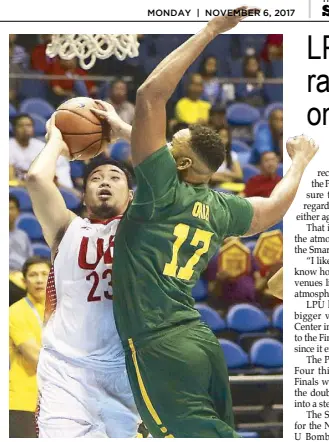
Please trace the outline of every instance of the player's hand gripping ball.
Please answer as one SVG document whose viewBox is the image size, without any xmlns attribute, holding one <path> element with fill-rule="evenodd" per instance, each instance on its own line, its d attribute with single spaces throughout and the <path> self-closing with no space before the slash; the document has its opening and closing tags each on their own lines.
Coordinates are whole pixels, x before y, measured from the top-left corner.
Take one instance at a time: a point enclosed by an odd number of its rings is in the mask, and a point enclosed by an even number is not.
<svg viewBox="0 0 329 442">
<path fill-rule="evenodd" d="M 62 137 L 68 148 L 71 161 L 75 159 L 84 160 L 90 159 L 102 153 L 108 146 L 108 144 L 111 140 L 111 126 L 100 119 L 90 109 L 99 109 L 100 107 L 95 100 L 85 97 L 77 97 L 69 100 L 60 105 L 56 111 L 55 116 L 55 125 L 60 130 Z"/>
</svg>

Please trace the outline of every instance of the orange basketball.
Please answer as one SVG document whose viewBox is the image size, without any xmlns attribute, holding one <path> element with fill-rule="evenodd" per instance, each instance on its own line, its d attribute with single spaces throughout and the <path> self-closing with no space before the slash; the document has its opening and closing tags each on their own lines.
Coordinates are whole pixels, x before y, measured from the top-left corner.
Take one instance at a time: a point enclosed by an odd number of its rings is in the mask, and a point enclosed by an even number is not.
<svg viewBox="0 0 329 442">
<path fill-rule="evenodd" d="M 64 140 L 68 146 L 72 159 L 86 160 L 94 157 L 101 153 L 107 146 L 110 141 L 110 129 L 108 125 L 101 121 L 92 113 L 90 109 L 95 108 L 99 108 L 98 104 L 93 99 L 86 97 L 78 97 L 69 100 L 60 105 L 56 112 L 55 122 L 57 127 L 61 132 Z"/>
</svg>

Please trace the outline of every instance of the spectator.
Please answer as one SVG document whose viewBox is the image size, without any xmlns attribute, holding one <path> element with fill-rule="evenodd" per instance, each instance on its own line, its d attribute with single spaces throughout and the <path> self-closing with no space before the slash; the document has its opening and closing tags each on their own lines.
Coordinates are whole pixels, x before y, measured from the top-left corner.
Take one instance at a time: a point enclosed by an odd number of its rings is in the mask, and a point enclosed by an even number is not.
<svg viewBox="0 0 329 442">
<path fill-rule="evenodd" d="M 218 106 L 214 106 L 210 108 L 209 117 L 209 126 L 218 131 L 218 130 L 224 126 L 227 126 L 226 111 L 225 107 Z"/>
<path fill-rule="evenodd" d="M 129 102 L 127 98 L 128 94 L 128 88 L 126 82 L 122 80 L 117 80 L 112 83 L 110 90 L 110 95 L 107 101 L 112 104 L 121 119 L 127 123 L 131 125 L 134 117 L 135 108 L 133 104 Z"/>
<path fill-rule="evenodd" d="M 94 96 L 97 91 L 95 84 L 89 80 L 75 80 L 72 78 L 75 74 L 82 77 L 86 76 L 86 72 L 84 70 L 77 66 L 77 62 L 76 58 L 69 60 L 65 60 L 57 58 L 48 71 L 49 75 L 61 75 L 67 77 L 66 79 L 51 80 L 50 83 L 54 97 L 54 103 L 56 106 L 68 99 L 78 96 Z"/>
<path fill-rule="evenodd" d="M 9 34 L 9 46 L 12 56 L 11 54 L 12 64 L 14 64 L 18 65 L 22 68 L 27 70 L 29 62 L 29 57 L 25 50 L 22 46 L 15 44 L 17 36 L 16 34 Z"/>
<path fill-rule="evenodd" d="M 243 65 L 243 76 L 248 79 L 249 79 L 248 83 L 239 84 L 236 88 L 236 95 L 238 100 L 249 104 L 255 106 L 264 106 L 264 93 L 263 88 L 264 80 L 265 76 L 260 67 L 259 61 L 256 56 L 252 55 L 245 57 Z"/>
<path fill-rule="evenodd" d="M 215 56 L 207 56 L 203 61 L 201 65 L 199 73 L 202 77 L 204 90 L 203 93 L 202 98 L 209 102 L 213 105 L 216 103 L 226 104 L 229 100 L 230 101 L 234 100 L 234 86 L 231 84 L 226 84 L 222 86 L 218 77 L 218 62 Z"/>
<path fill-rule="evenodd" d="M 265 197 L 269 197 L 277 184 L 281 179 L 281 178 L 277 173 L 279 163 L 277 155 L 273 152 L 263 152 L 261 156 L 260 166 L 261 174 L 255 176 L 251 178 L 247 181 L 246 186 L 244 192 L 245 197 L 252 197 L 256 196 Z"/>
<path fill-rule="evenodd" d="M 34 137 L 33 119 L 28 114 L 21 114 L 15 118 L 13 123 L 14 137 L 9 139 L 9 161 L 10 165 L 9 174 L 10 180 L 18 180 L 22 186 L 24 184 L 24 177 L 32 162 L 44 147 L 44 143 Z M 70 174 L 70 168 L 68 160 L 64 157 L 60 157 L 57 164 L 56 174 L 59 185 L 66 188 L 73 188 L 73 185 Z"/>
<path fill-rule="evenodd" d="M 49 262 L 41 258 L 31 257 L 25 263 L 23 267 L 23 274 L 26 284 L 27 296 L 14 304 L 9 309 L 9 351 L 10 361 L 9 384 L 9 438 L 36 438 L 34 413 L 37 405 L 37 388 L 36 371 L 41 344 L 42 326 L 44 315 L 46 287 L 50 266 Z"/>
<path fill-rule="evenodd" d="M 276 109 L 271 112 L 269 119 L 269 123 L 259 128 L 256 134 L 252 149 L 251 156 L 249 161 L 253 164 L 258 164 L 260 160 L 260 155 L 264 152 L 272 151 L 276 153 L 279 157 L 279 161 L 282 162 L 283 156 L 283 113 L 282 109 Z"/>
<path fill-rule="evenodd" d="M 11 195 L 9 197 L 9 241 L 10 239 L 9 248 L 9 266 L 10 272 L 15 271 L 21 271 L 24 263 L 28 258 L 32 256 L 33 252 L 31 243 L 26 233 L 16 227 L 16 221 L 20 214 L 20 207 L 18 199 L 15 196 Z"/>
<path fill-rule="evenodd" d="M 283 35 L 281 34 L 272 34 L 268 35 L 261 54 L 261 58 L 266 62 L 274 60 L 282 60 L 283 56 Z"/>
<path fill-rule="evenodd" d="M 46 73 L 50 71 L 53 63 L 55 62 L 56 58 L 51 58 L 46 55 L 46 50 L 48 43 L 50 43 L 52 39 L 52 34 L 40 34 L 41 43 L 36 46 L 33 50 L 31 56 L 31 65 L 32 69 L 40 71 Z"/>
<path fill-rule="evenodd" d="M 232 143 L 232 138 L 230 129 L 226 126 L 227 127 L 221 127 L 218 132 L 225 147 L 226 153 L 226 158 L 222 164 L 218 169 L 213 175 L 211 179 L 212 184 L 217 185 L 224 182 L 234 182 L 241 181 L 243 177 L 243 173 L 240 165 L 238 156 L 236 152 L 232 151 L 231 147 Z"/>
<path fill-rule="evenodd" d="M 10 75 L 9 80 L 9 102 L 13 104 L 15 107 L 17 104 L 17 96 L 20 88 L 21 80 L 17 78 L 12 78 Z M 23 69 L 20 64 L 14 63 L 13 60 L 13 46 L 9 45 L 9 74 L 21 74 L 23 73 Z"/>
<path fill-rule="evenodd" d="M 211 104 L 201 99 L 203 91 L 203 80 L 201 74 L 193 74 L 190 79 L 188 86 L 187 92 L 187 96 L 182 98 L 177 102 L 175 111 L 177 120 L 189 124 L 199 123 L 204 124 L 208 123 L 209 117 L 209 113 Z"/>
</svg>

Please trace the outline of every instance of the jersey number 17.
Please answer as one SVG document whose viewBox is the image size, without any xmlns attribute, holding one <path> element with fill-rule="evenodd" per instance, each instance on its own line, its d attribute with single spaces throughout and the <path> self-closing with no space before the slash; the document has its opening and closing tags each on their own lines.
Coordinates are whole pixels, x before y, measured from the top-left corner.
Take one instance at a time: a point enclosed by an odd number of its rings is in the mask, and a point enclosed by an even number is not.
<svg viewBox="0 0 329 442">
<path fill-rule="evenodd" d="M 181 223 L 176 225 L 173 234 L 177 239 L 173 242 L 172 258 L 171 262 L 166 264 L 162 273 L 167 276 L 174 277 L 185 280 L 190 280 L 194 272 L 194 268 L 199 261 L 202 255 L 208 252 L 210 246 L 210 242 L 214 233 L 197 228 L 190 244 L 196 248 L 201 243 L 200 247 L 196 249 L 192 257 L 189 259 L 184 267 L 178 267 L 178 257 L 179 251 L 182 245 L 187 239 L 190 230 L 190 226 Z"/>
</svg>

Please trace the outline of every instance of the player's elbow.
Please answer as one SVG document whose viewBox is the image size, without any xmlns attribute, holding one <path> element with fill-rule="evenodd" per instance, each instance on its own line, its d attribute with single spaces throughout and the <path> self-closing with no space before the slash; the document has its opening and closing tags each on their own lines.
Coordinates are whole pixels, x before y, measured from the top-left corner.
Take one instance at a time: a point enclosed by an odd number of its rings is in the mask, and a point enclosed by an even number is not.
<svg viewBox="0 0 329 442">
<path fill-rule="evenodd" d="M 25 176 L 25 180 L 27 189 L 32 188 L 33 188 L 40 185 L 42 181 L 41 173 L 40 175 L 39 173 L 32 171 L 34 170 L 30 170 Z"/>
<path fill-rule="evenodd" d="M 152 102 L 160 100 L 161 98 L 165 99 L 164 95 L 161 88 L 159 86 L 157 82 L 157 81 L 147 79 L 138 89 L 137 92 L 136 101 L 148 103 L 152 103 Z"/>
</svg>

